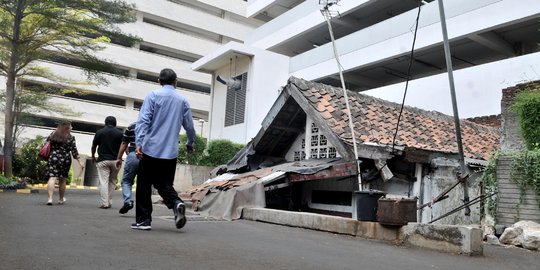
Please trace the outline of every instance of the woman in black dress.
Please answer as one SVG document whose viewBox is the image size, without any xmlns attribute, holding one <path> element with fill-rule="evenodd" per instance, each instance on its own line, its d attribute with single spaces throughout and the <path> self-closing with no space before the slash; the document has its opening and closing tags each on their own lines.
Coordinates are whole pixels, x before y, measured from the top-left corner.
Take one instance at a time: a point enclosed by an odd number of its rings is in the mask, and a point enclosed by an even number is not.
<svg viewBox="0 0 540 270">
<path fill-rule="evenodd" d="M 55 131 L 54 131 L 48 136 L 47 141 L 49 141 L 51 148 L 50 155 L 48 160 L 46 172 L 48 179 L 47 187 L 48 193 L 48 198 L 47 205 L 52 205 L 52 199 L 54 191 L 55 183 L 58 179 L 59 193 L 59 204 L 63 204 L 66 200 L 65 198 L 66 182 L 71 165 L 72 156 L 77 160 L 82 170 L 84 167 L 81 161 L 76 146 L 75 137 L 71 135 L 71 123 L 68 121 L 64 121 L 59 123 Z"/>
</svg>

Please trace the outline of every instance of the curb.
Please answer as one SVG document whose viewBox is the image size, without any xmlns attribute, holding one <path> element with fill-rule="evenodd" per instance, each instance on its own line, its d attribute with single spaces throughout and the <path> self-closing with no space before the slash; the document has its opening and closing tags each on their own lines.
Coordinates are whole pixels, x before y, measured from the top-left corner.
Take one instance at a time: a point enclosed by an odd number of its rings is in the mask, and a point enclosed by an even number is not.
<svg viewBox="0 0 540 270">
<path fill-rule="evenodd" d="M 11 193 L 28 194 L 32 194 L 39 193 L 39 190 L 35 189 L 15 189 L 17 190 L 9 189 L 0 189 L 0 193 Z"/>
<path fill-rule="evenodd" d="M 94 186 L 90 186 L 72 185 L 66 185 L 66 189 L 81 189 L 97 190 L 98 188 Z M 47 187 L 47 185 L 45 184 L 37 184 L 32 186 L 35 188 L 42 189 L 46 189 Z M 56 188 L 56 185 L 55 186 Z"/>
<path fill-rule="evenodd" d="M 91 186 L 73 185 L 68 185 L 67 184 L 66 189 L 70 189 L 87 190 L 98 190 L 98 187 L 96 186 Z M 46 189 L 47 185 L 45 184 L 37 184 L 32 186 L 35 188 L 42 189 Z M 136 185 L 133 185 L 132 187 L 132 191 L 135 191 L 136 189 Z"/>
</svg>

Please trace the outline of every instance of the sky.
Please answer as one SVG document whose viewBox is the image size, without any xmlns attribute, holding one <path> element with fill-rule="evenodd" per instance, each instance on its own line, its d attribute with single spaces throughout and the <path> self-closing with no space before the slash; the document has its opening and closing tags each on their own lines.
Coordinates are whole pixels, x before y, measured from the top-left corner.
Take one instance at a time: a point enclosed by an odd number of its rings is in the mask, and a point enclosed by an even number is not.
<svg viewBox="0 0 540 270">
<path fill-rule="evenodd" d="M 527 55 L 460 70 L 454 71 L 454 78 L 458 108 L 460 118 L 466 118 L 499 114 L 501 113 L 500 103 L 502 95 L 502 89 L 521 83 L 534 80 L 540 80 L 540 53 Z M 445 73 L 417 80 L 410 81 L 405 104 L 423 109 L 438 111 L 449 115 L 453 114 L 448 75 Z M 406 83 L 400 83 L 363 92 L 361 93 L 366 94 L 401 104 Z"/>
</svg>

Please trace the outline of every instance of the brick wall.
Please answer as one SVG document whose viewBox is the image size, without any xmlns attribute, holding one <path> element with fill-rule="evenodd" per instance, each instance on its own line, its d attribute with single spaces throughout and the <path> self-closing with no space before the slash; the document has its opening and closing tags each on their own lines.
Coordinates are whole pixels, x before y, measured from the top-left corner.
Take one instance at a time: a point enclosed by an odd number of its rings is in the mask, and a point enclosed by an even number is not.
<svg viewBox="0 0 540 270">
<path fill-rule="evenodd" d="M 487 126 L 496 127 L 501 127 L 501 123 L 502 119 L 501 114 L 497 114 L 499 115 L 480 116 L 482 117 L 467 118 L 466 120 L 467 120 L 474 123 Z"/>
</svg>

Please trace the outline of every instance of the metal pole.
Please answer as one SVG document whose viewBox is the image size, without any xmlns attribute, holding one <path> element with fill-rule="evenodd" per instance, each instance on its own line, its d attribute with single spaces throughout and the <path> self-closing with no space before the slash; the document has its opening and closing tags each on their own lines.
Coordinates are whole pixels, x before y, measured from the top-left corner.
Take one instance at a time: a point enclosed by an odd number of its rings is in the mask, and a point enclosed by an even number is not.
<svg viewBox="0 0 540 270">
<path fill-rule="evenodd" d="M 444 9 L 443 0 L 438 0 L 439 11 L 442 31 L 444 48 L 445 56 L 446 60 L 447 72 L 449 79 L 450 88 L 456 132 L 456 138 L 458 146 L 460 169 L 460 179 L 467 179 L 465 176 L 466 169 L 464 159 L 464 154 L 463 150 L 461 133 L 459 116 L 458 112 L 457 101 L 455 91 L 453 72 L 451 55 L 447 31 L 446 21 Z M 469 201 L 469 198 L 467 185 L 466 180 L 461 182 L 463 187 L 464 195 L 463 201 L 466 205 Z M 465 215 L 468 216 L 470 215 L 470 208 L 466 207 L 465 211 Z"/>
</svg>

